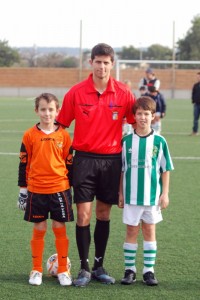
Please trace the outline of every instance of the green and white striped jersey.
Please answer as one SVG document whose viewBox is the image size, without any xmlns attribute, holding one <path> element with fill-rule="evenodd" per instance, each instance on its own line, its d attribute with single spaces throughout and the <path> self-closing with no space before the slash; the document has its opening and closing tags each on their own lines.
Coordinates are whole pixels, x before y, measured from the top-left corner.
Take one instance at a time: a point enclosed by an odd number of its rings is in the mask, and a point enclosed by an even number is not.
<svg viewBox="0 0 200 300">
<path fill-rule="evenodd" d="M 149 206 L 158 204 L 159 199 L 162 189 L 161 174 L 166 171 L 169 171 L 174 169 L 171 157 L 169 151 L 167 143 L 164 137 L 157 135 L 153 130 L 148 136 L 144 137 L 140 137 L 135 133 L 128 135 L 123 138 L 122 159 L 123 164 L 122 166 L 122 170 L 124 173 L 123 182 L 123 186 L 124 200 L 126 204 L 143 205 L 147 205 Z"/>
</svg>

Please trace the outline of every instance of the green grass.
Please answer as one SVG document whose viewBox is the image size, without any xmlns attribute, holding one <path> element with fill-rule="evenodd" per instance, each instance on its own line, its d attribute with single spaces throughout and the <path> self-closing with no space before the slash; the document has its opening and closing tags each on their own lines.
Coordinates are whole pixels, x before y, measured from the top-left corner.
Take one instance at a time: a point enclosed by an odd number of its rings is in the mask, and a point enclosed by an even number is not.
<svg viewBox="0 0 200 300">
<path fill-rule="evenodd" d="M 18 210 L 16 206 L 18 196 L 17 177 L 19 160 L 18 155 L 23 132 L 37 122 L 37 117 L 34 112 L 34 106 L 31 100 L 12 98 L 0 98 L 0 164 L 1 168 L 0 179 L 1 192 L 0 197 L 0 209 L 1 213 L 0 224 L 0 258 L 1 262 L 0 281 L 0 299 L 10 300 L 19 299 L 106 299 L 140 299 L 144 300 L 167 299 L 200 299 L 199 246 L 199 186 L 198 182 L 200 166 L 200 137 L 193 137 L 189 136 L 192 126 L 192 106 L 190 100 L 167 100 L 167 114 L 162 123 L 162 133 L 168 141 L 175 168 L 171 174 L 170 197 L 170 205 L 163 213 L 164 221 L 157 225 L 158 258 L 155 270 L 159 283 L 159 287 L 146 287 L 141 283 L 142 262 L 142 237 L 139 238 L 139 248 L 137 256 L 137 281 L 135 285 L 127 286 L 119 285 L 124 272 L 122 247 L 125 234 L 125 227 L 122 223 L 122 211 L 114 206 L 112 210 L 110 236 L 106 254 L 105 267 L 116 279 L 116 284 L 112 286 L 103 285 L 99 283 L 91 282 L 86 288 L 62 287 L 57 283 L 56 279 L 48 276 L 44 273 L 43 283 L 40 287 L 29 286 L 28 281 L 28 275 L 31 268 L 30 240 L 32 233 L 32 224 L 23 221 L 23 212 Z M 75 238 L 75 222 L 66 225 L 70 243 L 69 257 L 72 263 L 72 276 L 76 276 L 79 269 L 79 261 Z M 44 268 L 46 272 L 46 259 L 55 252 L 54 239 L 51 229 L 51 223 L 49 220 L 47 234 L 45 238 Z M 92 266 L 94 251 L 94 245 L 92 240 L 90 251 L 90 261 Z M 93 213 L 91 228 L 93 233 L 95 217 Z"/>
</svg>

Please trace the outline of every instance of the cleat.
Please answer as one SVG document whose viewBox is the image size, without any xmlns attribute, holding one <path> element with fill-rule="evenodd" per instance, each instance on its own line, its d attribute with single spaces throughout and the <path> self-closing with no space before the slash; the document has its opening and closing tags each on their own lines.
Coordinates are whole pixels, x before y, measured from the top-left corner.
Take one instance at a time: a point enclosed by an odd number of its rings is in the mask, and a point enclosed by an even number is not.
<svg viewBox="0 0 200 300">
<path fill-rule="evenodd" d="M 109 284 L 113 284 L 115 283 L 115 279 L 108 275 L 108 274 L 104 268 L 103 267 L 99 267 L 99 268 L 96 269 L 98 270 L 93 270 L 92 273 L 92 279 L 95 280 L 102 282 L 100 283 Z"/>
<path fill-rule="evenodd" d="M 29 284 L 33 285 L 37 285 L 38 286 L 42 284 L 42 273 L 37 271 L 38 270 L 32 270 L 29 277 Z"/>
<path fill-rule="evenodd" d="M 192 136 L 198 136 L 200 134 L 197 132 L 192 132 L 192 133 L 188 135 Z"/>
<path fill-rule="evenodd" d="M 66 271 L 67 272 L 59 273 L 58 272 L 57 278 L 58 276 L 58 280 L 61 286 L 68 286 L 72 285 L 72 279 L 70 273 Z"/>
<path fill-rule="evenodd" d="M 128 269 L 126 270 L 125 271 L 124 277 L 121 281 L 121 284 L 125 285 L 129 285 L 135 282 L 136 282 L 136 273 L 132 270 Z"/>
<path fill-rule="evenodd" d="M 156 278 L 155 277 L 153 272 L 148 272 L 144 274 L 143 275 L 143 281 L 146 285 L 150 286 L 154 286 L 158 285 L 158 282 Z"/>
<path fill-rule="evenodd" d="M 81 269 L 78 274 L 78 278 L 73 281 L 73 285 L 77 287 L 84 287 L 89 284 L 89 283 L 91 280 L 91 273 L 85 270 L 86 269 Z"/>
</svg>

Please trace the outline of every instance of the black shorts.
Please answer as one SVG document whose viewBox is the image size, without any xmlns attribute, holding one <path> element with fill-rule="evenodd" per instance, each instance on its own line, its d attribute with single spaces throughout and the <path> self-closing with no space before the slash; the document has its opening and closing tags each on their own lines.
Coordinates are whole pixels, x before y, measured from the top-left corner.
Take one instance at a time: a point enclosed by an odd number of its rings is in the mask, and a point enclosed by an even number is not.
<svg viewBox="0 0 200 300">
<path fill-rule="evenodd" d="M 28 192 L 28 196 L 26 208 L 24 218 L 24 220 L 31 222 L 38 223 L 48 219 L 50 213 L 50 218 L 56 221 L 61 222 L 69 222 L 74 220 L 72 205 L 72 199 L 71 192 L 69 189 L 65 191 L 52 194 L 40 194 L 36 193 Z"/>
<path fill-rule="evenodd" d="M 73 161 L 73 180 L 74 198 L 74 202 L 77 203 L 89 202 L 93 201 L 96 195 L 96 199 L 108 204 L 118 204 L 118 197 L 119 187 L 121 172 L 122 165 L 121 154 L 111 155 L 104 155 L 84 152 L 76 151 Z"/>
</svg>

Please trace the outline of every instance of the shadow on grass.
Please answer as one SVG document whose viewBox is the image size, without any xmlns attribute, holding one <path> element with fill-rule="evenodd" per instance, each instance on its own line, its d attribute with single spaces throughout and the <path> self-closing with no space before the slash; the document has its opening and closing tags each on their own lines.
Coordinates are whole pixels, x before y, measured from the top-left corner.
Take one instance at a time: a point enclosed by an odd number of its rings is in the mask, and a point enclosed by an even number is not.
<svg viewBox="0 0 200 300">
<path fill-rule="evenodd" d="M 43 284 L 38 287 L 32 286 L 28 284 L 28 275 L 24 274 L 14 274 L 6 275 L 0 274 L 1 290 L 1 294 L 0 299 L 41 299 L 64 299 L 66 296 L 68 300 L 75 299 L 92 299 L 99 300 L 97 299 L 113 300 L 124 299 L 128 300 L 134 298 L 140 300 L 170 299 L 174 300 L 183 299 L 191 300 L 195 299 L 199 299 L 200 288 L 197 280 L 193 281 L 184 281 L 179 279 L 174 282 L 166 281 L 161 281 L 157 287 L 148 287 L 141 280 L 137 280 L 134 284 L 126 286 L 120 284 L 120 280 L 117 280 L 114 285 L 106 285 L 92 280 L 86 288 L 78 288 L 73 286 L 67 287 L 61 287 L 56 278 L 46 275 L 43 276 Z"/>
</svg>

